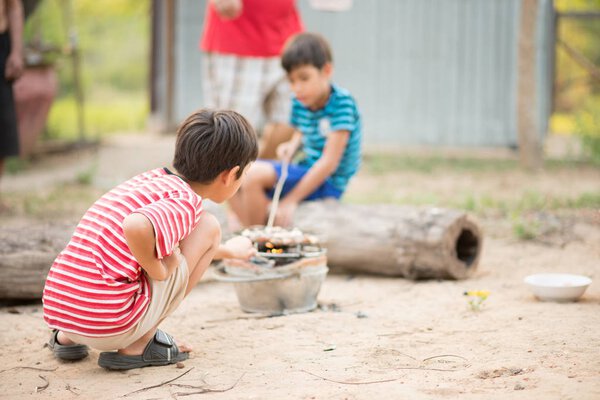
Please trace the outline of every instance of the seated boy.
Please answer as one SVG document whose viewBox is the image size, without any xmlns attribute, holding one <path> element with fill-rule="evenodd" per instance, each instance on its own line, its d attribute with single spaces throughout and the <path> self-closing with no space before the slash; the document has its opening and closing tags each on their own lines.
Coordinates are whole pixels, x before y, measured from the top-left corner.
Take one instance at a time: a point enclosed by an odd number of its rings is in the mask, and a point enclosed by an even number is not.
<svg viewBox="0 0 600 400">
<path fill-rule="evenodd" d="M 76 360 L 87 356 L 89 347 L 110 352 L 100 352 L 98 364 L 107 369 L 127 369 L 176 363 L 188 358 L 189 347 L 178 347 L 171 336 L 157 329 L 162 320 L 173 312 L 185 296 L 192 290 L 214 258 L 249 258 L 255 253 L 249 240 L 237 238 L 220 245 L 221 230 L 215 217 L 202 211 L 202 199 L 208 199 L 220 203 L 231 197 L 240 187 L 245 172 L 258 155 L 257 139 L 249 123 L 240 115 L 232 111 L 200 110 L 189 116 L 178 130 L 173 165 L 174 169 L 158 168 L 139 175 L 114 188 L 95 202 L 82 218 L 66 248 L 61 252 L 50 269 L 43 294 L 44 319 L 53 331 L 49 346 L 59 359 Z"/>
<path fill-rule="evenodd" d="M 229 205 L 242 225 L 265 225 L 272 191 L 282 172 L 282 164 L 288 164 L 302 144 L 303 156 L 297 164 L 290 164 L 275 219 L 275 225 L 288 226 L 292 223 L 293 213 L 301 201 L 341 197 L 350 179 L 358 170 L 361 160 L 361 119 L 354 100 L 347 91 L 331 83 L 333 68 L 330 47 L 322 36 L 312 33 L 302 33 L 291 38 L 284 48 L 282 56 L 282 66 L 286 71 L 294 96 L 292 103 L 291 124 L 296 130 L 291 140 L 280 145 L 276 151 L 281 162 L 258 161 L 252 165 L 240 191 L 230 199 Z"/>
</svg>

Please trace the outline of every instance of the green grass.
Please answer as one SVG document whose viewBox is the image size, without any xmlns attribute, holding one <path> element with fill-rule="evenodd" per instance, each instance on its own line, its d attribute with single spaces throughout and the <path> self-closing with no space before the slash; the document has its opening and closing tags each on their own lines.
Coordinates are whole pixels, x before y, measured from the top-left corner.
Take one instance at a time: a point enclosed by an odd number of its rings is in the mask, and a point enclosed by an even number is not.
<svg viewBox="0 0 600 400">
<path fill-rule="evenodd" d="M 585 192 L 575 197 L 567 197 L 547 196 L 535 191 L 527 191 L 520 196 L 510 200 L 502 199 L 497 199 L 491 195 L 458 194 L 453 197 L 441 197 L 433 193 L 421 193 L 404 196 L 394 196 L 393 191 L 381 190 L 374 193 L 361 193 L 349 192 L 344 198 L 344 202 L 356 204 L 379 204 L 384 203 L 400 205 L 408 205 L 421 206 L 432 205 L 460 209 L 482 215 L 492 212 L 502 215 L 507 216 L 514 212 L 545 211 L 551 211 L 566 209 L 600 208 L 600 191 Z"/>
<path fill-rule="evenodd" d="M 453 158 L 434 155 L 435 156 L 415 156 L 388 154 L 367 154 L 364 159 L 364 167 L 368 173 L 376 175 L 381 175 L 392 172 L 399 171 L 433 172 L 442 169 L 450 169 L 458 171 L 505 171 L 518 168 L 518 161 L 501 159 L 495 160 L 459 157 Z"/>
<path fill-rule="evenodd" d="M 139 131 L 145 129 L 148 112 L 148 104 L 144 93 L 134 95 L 118 96 L 109 101 L 93 100 L 85 103 L 84 111 L 85 137 L 90 140 L 115 132 L 126 132 Z M 63 98 L 55 101 L 50 111 L 47 126 L 47 138 L 56 139 L 77 139 L 79 135 L 77 124 L 77 111 L 76 104 L 73 98 Z"/>
<path fill-rule="evenodd" d="M 363 167 L 369 174 L 378 175 L 383 175 L 399 171 L 408 171 L 430 173 L 438 171 L 501 172 L 516 170 L 521 168 L 517 159 L 490 159 L 462 157 L 451 157 L 435 155 L 427 156 L 418 156 L 387 154 L 367 154 L 364 158 L 364 163 Z M 556 159 L 550 159 L 544 161 L 544 168 L 552 170 L 563 168 L 575 168 L 594 164 L 586 161 L 580 161 Z"/>
<path fill-rule="evenodd" d="M 6 159 L 5 170 L 6 174 L 15 174 L 22 171 L 26 170 L 29 164 L 28 160 L 17 157 L 10 157 Z"/>
<path fill-rule="evenodd" d="M 41 220 L 47 220 L 67 218 L 71 218 L 82 215 L 85 210 L 101 195 L 103 191 L 86 184 L 81 184 L 77 183 L 78 177 L 75 176 L 73 182 L 64 184 L 54 187 L 47 191 L 3 193 L 3 199 L 9 206 L 13 210 L 12 214 L 17 216 L 24 215 Z"/>
</svg>

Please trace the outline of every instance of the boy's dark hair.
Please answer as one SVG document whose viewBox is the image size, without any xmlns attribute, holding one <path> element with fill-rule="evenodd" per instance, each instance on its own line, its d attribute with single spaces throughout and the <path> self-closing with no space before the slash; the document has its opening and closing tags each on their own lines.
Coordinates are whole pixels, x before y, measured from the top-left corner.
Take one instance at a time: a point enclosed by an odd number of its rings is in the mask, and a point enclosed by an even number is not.
<svg viewBox="0 0 600 400">
<path fill-rule="evenodd" d="M 236 176 L 239 180 L 246 166 L 257 158 L 258 152 L 257 138 L 254 129 L 244 117 L 235 111 L 201 109 L 188 116 L 178 129 L 173 163 L 174 167 L 182 177 L 189 181 L 207 184 L 213 181 L 219 174 L 236 166 L 241 167 Z"/>
<path fill-rule="evenodd" d="M 283 50 L 281 61 L 282 67 L 289 73 L 296 68 L 305 65 L 311 65 L 320 69 L 326 64 L 332 62 L 332 54 L 330 46 L 324 37 L 319 34 L 305 32 L 293 36 L 286 44 Z"/>
</svg>

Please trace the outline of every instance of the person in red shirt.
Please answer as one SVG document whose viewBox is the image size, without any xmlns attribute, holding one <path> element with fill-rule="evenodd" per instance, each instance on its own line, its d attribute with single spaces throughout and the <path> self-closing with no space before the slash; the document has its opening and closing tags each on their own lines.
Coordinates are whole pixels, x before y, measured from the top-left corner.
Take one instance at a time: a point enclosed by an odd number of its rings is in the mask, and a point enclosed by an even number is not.
<svg viewBox="0 0 600 400">
<path fill-rule="evenodd" d="M 280 53 L 287 39 L 297 33 L 303 31 L 303 25 L 294 0 L 208 0 L 203 33 L 199 47 L 203 52 L 203 86 L 205 103 L 207 107 L 219 109 L 233 109 L 246 117 L 258 132 L 262 131 L 259 158 L 275 158 L 275 150 L 278 144 L 289 140 L 294 130 L 288 125 L 291 99 L 291 92 L 283 70 L 280 65 Z"/>
<path fill-rule="evenodd" d="M 221 204 L 239 189 L 246 170 L 257 157 L 258 149 L 256 136 L 253 129 L 241 115 L 233 111 L 200 110 L 188 117 L 178 131 L 172 169 L 157 168 L 129 179 L 102 196 L 86 211 L 69 242 L 50 268 L 43 293 L 44 319 L 53 332 L 48 346 L 58 359 L 77 360 L 88 356 L 88 346 L 102 351 L 97 364 L 108 369 L 128 369 L 172 364 L 187 359 L 191 348 L 184 346 L 178 347 L 171 336 L 158 329 L 159 324 L 174 311 L 183 299 L 195 286 L 212 260 L 216 258 L 232 258 L 249 259 L 256 252 L 248 238 L 236 237 L 220 245 L 221 229 L 215 217 L 203 211 L 202 203 L 205 198 Z"/>
</svg>

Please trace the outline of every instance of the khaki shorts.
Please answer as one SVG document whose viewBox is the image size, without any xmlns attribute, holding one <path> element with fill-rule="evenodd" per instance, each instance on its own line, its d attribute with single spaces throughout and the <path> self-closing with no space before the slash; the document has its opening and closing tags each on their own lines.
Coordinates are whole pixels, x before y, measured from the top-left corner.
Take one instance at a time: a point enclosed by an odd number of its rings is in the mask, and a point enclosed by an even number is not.
<svg viewBox="0 0 600 400">
<path fill-rule="evenodd" d="M 204 102 L 206 107 L 216 109 L 231 109 L 243 115 L 257 131 L 264 123 L 289 123 L 289 116 L 291 108 L 291 99 L 292 93 L 284 71 L 280 64 L 280 57 L 244 57 L 214 53 L 203 53 L 203 60 L 202 65 Z"/>
<path fill-rule="evenodd" d="M 145 313 L 135 326 L 126 332 L 115 336 L 103 337 L 88 337 L 68 332 L 64 332 L 67 337 L 77 343 L 87 345 L 95 349 L 105 351 L 115 350 L 125 348 L 140 338 L 148 332 L 174 311 L 184 298 L 189 278 L 187 263 L 182 255 L 182 263 L 169 278 L 163 281 L 155 281 L 150 279 L 151 295 L 151 300 Z"/>
</svg>

